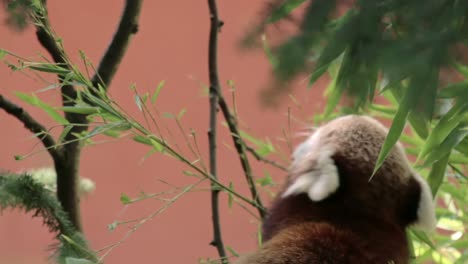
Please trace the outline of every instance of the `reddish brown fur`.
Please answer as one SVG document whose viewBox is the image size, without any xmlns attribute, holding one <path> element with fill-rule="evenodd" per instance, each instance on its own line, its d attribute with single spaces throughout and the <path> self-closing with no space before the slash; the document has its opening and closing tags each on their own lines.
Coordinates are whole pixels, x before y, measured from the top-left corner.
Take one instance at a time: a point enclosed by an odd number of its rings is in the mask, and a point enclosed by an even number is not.
<svg viewBox="0 0 468 264">
<path fill-rule="evenodd" d="M 370 225 L 369 231 L 364 234 L 358 234 L 353 231 L 343 228 L 338 228 L 330 224 L 321 222 L 314 223 L 310 222 L 291 226 L 284 229 L 265 244 L 261 250 L 240 260 L 239 264 L 253 263 L 258 264 L 350 264 L 393 263 L 406 263 L 408 253 L 405 241 L 405 234 L 400 230 L 390 230 L 383 232 L 380 229 L 371 227 L 373 223 L 362 223 Z M 389 239 L 383 244 L 382 239 Z M 398 251 L 400 254 L 393 253 Z"/>
<path fill-rule="evenodd" d="M 401 148 L 395 148 L 392 153 L 371 181 L 369 181 L 380 147 L 384 139 L 386 131 L 374 131 L 369 129 L 367 121 L 360 124 L 361 119 L 352 117 L 344 122 L 353 122 L 352 128 L 347 130 L 324 129 L 326 140 L 333 142 L 340 140 L 346 144 L 337 148 L 332 158 L 338 169 L 340 183 L 337 191 L 322 201 L 314 202 L 304 193 L 282 197 L 280 193 L 271 207 L 268 215 L 263 224 L 263 236 L 265 243 L 261 249 L 238 260 L 237 264 L 301 264 L 384 263 L 407 264 L 409 260 L 408 244 L 405 232 L 406 227 L 417 220 L 417 212 L 422 187 L 414 178 Z M 293 170 L 285 189 L 298 177 L 294 172 L 304 173 L 304 169 Z M 312 159 L 306 166 L 315 164 Z"/>
</svg>

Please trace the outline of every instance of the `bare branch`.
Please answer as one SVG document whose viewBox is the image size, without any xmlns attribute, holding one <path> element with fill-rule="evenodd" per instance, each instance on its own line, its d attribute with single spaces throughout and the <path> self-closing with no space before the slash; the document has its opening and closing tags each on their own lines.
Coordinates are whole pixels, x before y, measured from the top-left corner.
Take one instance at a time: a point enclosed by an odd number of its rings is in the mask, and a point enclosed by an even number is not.
<svg viewBox="0 0 468 264">
<path fill-rule="evenodd" d="M 59 160 L 54 159 L 54 163 L 57 176 L 57 196 L 63 207 L 70 217 L 70 221 L 74 224 L 78 231 L 82 230 L 79 204 L 78 187 L 78 180 L 79 160 L 81 148 L 80 143 L 77 139 L 76 135 L 87 130 L 87 121 L 85 115 L 73 113 L 65 112 L 65 118 L 72 124 L 76 124 L 64 138 L 64 142 L 71 142 L 60 147 L 63 159 Z M 34 15 L 38 21 L 36 28 L 36 35 L 40 43 L 48 52 L 56 63 L 71 71 L 69 63 L 63 50 L 58 44 L 51 29 L 45 4 L 46 0 L 43 0 L 44 9 L 39 13 Z M 71 85 L 62 83 L 61 94 L 63 106 L 73 106 L 77 95 L 75 88 Z M 59 81 L 62 82 L 66 77 L 63 75 L 59 75 Z"/>
<path fill-rule="evenodd" d="M 254 180 L 251 167 L 246 152 L 246 145 L 240 136 L 240 134 L 237 127 L 237 123 L 234 117 L 231 113 L 221 93 L 218 93 L 218 103 L 230 130 L 235 148 L 238 154 L 244 174 L 246 178 L 253 199 L 257 206 L 259 214 L 262 219 L 266 216 L 266 212 L 263 205 L 260 197 L 257 190 Z"/>
<path fill-rule="evenodd" d="M 55 167 L 57 174 L 57 195 L 63 207 L 68 213 L 72 222 L 78 230 L 81 230 L 81 225 L 77 185 L 81 148 L 80 143 L 76 135 L 80 134 L 88 129 L 86 115 L 74 113 L 65 112 L 65 118 L 74 126 L 64 138 L 64 142 L 70 142 L 62 146 L 63 160 L 55 160 Z M 130 35 L 136 33 L 137 29 L 137 21 L 141 8 L 142 0 L 127 0 L 118 29 L 98 68 L 98 70 L 92 81 L 94 87 L 97 87 L 98 83 L 107 88 L 119 65 L 128 46 Z M 56 40 L 49 22 L 45 0 L 42 0 L 45 8 L 34 15 L 38 21 L 36 28 L 36 34 L 40 43 L 48 52 L 56 63 L 71 71 L 70 61 L 67 58 L 62 48 Z M 61 94 L 62 94 L 62 106 L 73 106 L 77 97 L 77 92 L 73 86 L 63 82 L 66 77 L 63 75 L 58 75 L 59 79 L 62 84 Z"/>
<path fill-rule="evenodd" d="M 142 5 L 143 0 L 126 0 L 125 7 L 117 30 L 107 50 L 100 63 L 96 74 L 92 79 L 93 86 L 97 87 L 99 83 L 102 87 L 107 88 L 114 76 L 121 62 L 129 44 L 132 35 L 137 33 L 138 29 L 138 20 Z"/>
<path fill-rule="evenodd" d="M 256 150 L 249 146 L 245 145 L 246 150 L 252 154 L 258 161 L 262 161 L 263 162 L 279 169 L 286 172 L 289 170 L 284 166 L 272 160 L 267 159 L 258 154 Z"/>
<path fill-rule="evenodd" d="M 220 87 L 218 74 L 217 57 L 217 47 L 218 33 L 223 23 L 219 19 L 215 0 L 208 0 L 209 11 L 211 24 L 209 36 L 209 54 L 208 61 L 210 85 L 210 115 L 208 136 L 209 142 L 209 151 L 210 173 L 217 181 L 217 148 L 216 144 L 217 136 L 217 116 L 218 94 L 220 94 Z M 219 188 L 215 182 L 211 180 L 211 201 L 212 213 L 213 235 L 213 240 L 210 244 L 216 247 L 222 263 L 228 263 L 227 257 L 223 242 L 222 237 L 219 213 Z"/>
<path fill-rule="evenodd" d="M 36 135 L 41 141 L 47 150 L 54 160 L 60 158 L 59 152 L 55 148 L 56 144 L 55 140 L 51 136 L 46 128 L 38 122 L 32 117 L 22 108 L 16 105 L 5 98 L 0 94 L 0 108 L 4 109 L 7 113 L 15 117 L 24 124 L 25 127 Z"/>
</svg>

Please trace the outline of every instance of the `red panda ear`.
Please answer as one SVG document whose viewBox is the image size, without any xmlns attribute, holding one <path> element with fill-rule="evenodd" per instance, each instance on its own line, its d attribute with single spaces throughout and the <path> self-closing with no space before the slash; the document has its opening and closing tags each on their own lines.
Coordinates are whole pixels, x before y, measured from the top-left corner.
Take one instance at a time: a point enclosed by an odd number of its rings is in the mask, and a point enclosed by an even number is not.
<svg viewBox="0 0 468 264">
<path fill-rule="evenodd" d="M 334 151 L 332 147 L 328 145 L 320 145 L 315 141 L 319 140 L 319 130 L 312 136 L 298 148 L 299 151 L 296 151 L 294 157 L 295 159 L 290 170 L 291 172 L 292 182 L 282 195 L 283 198 L 292 195 L 296 195 L 302 193 L 307 193 L 309 197 L 312 201 L 320 201 L 326 199 L 338 189 L 339 185 L 339 179 L 338 170 L 332 158 Z M 300 149 L 306 147 L 310 148 L 306 151 Z"/>
<path fill-rule="evenodd" d="M 414 179 L 417 181 L 420 187 L 420 194 L 418 203 L 417 214 L 417 219 L 412 225 L 414 228 L 428 232 L 431 232 L 435 230 L 437 221 L 435 213 L 435 205 L 433 200 L 433 196 L 430 188 L 426 181 L 418 174 L 415 172 L 413 172 Z"/>
</svg>

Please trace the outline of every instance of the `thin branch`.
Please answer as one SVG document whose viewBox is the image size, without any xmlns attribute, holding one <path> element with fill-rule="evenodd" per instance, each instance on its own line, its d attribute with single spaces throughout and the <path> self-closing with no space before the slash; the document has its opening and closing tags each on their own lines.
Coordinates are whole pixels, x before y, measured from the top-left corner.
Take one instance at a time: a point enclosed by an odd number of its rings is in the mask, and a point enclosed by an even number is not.
<svg viewBox="0 0 468 264">
<path fill-rule="evenodd" d="M 276 162 L 265 158 L 258 154 L 256 150 L 251 147 L 247 145 L 245 145 L 246 150 L 252 154 L 258 161 L 262 161 L 263 162 L 279 169 L 286 172 L 288 171 L 288 168 Z"/>
<path fill-rule="evenodd" d="M 57 196 L 64 209 L 68 214 L 72 222 L 79 232 L 82 230 L 79 204 L 78 187 L 78 176 L 80 152 L 80 142 L 76 139 L 76 135 L 86 131 L 88 122 L 85 115 L 73 113 L 65 112 L 65 118 L 72 124 L 79 124 L 73 126 L 64 138 L 64 142 L 71 142 L 64 145 L 60 148 L 62 155 L 62 159 L 54 159 L 54 163 L 57 176 Z M 34 14 L 37 20 L 36 27 L 36 35 L 39 42 L 48 52 L 56 63 L 67 69 L 71 72 L 72 70 L 69 62 L 63 50 L 59 45 L 53 34 L 49 21 L 47 12 L 46 1 L 43 0 L 43 9 L 38 13 Z M 74 106 L 74 101 L 77 97 L 77 92 L 73 86 L 62 82 L 67 77 L 63 75 L 58 75 L 59 80 L 62 84 L 61 92 L 62 102 L 62 106 Z"/>
<path fill-rule="evenodd" d="M 211 24 L 209 36 L 209 54 L 208 61 L 209 71 L 210 87 L 209 91 L 210 97 L 210 115 L 208 136 L 209 142 L 209 161 L 210 173 L 217 181 L 217 148 L 216 144 L 217 136 L 217 119 L 216 115 L 218 111 L 218 94 L 220 94 L 220 87 L 218 74 L 217 57 L 217 46 L 218 34 L 223 22 L 219 20 L 216 2 L 215 0 L 208 0 L 209 11 Z M 222 238 L 219 210 L 219 187 L 211 180 L 211 201 L 212 213 L 213 235 L 213 240 L 210 244 L 216 247 L 222 263 L 228 263 L 227 257 Z"/>
<path fill-rule="evenodd" d="M 107 88 L 114 76 L 119 66 L 128 47 L 132 35 L 136 34 L 138 30 L 138 20 L 142 5 L 143 0 L 126 0 L 125 7 L 117 30 L 107 50 L 100 63 L 96 74 L 92 79 L 93 86 L 97 87 L 99 83 L 102 87 Z"/>
<path fill-rule="evenodd" d="M 32 117 L 22 108 L 16 105 L 5 98 L 0 94 L 0 108 L 4 109 L 7 113 L 15 117 L 23 123 L 25 127 L 36 135 L 41 141 L 53 159 L 60 159 L 59 152 L 55 149 L 56 143 L 52 136 L 49 134 L 47 129 Z"/>
<path fill-rule="evenodd" d="M 81 226 L 79 204 L 79 199 L 77 189 L 77 179 L 81 149 L 80 142 L 76 135 L 80 134 L 88 129 L 86 115 L 74 113 L 65 112 L 65 117 L 71 124 L 75 124 L 69 132 L 64 138 L 64 142 L 70 142 L 69 144 L 65 144 L 60 150 L 63 155 L 63 159 L 59 160 L 54 159 L 57 176 L 57 195 L 64 208 L 69 214 L 71 220 L 78 230 L 81 230 Z M 137 32 L 137 21 L 141 8 L 142 0 L 127 0 L 120 22 L 118 29 L 98 68 L 97 72 L 92 81 L 95 88 L 99 82 L 103 87 L 108 87 L 127 49 L 131 35 Z M 53 34 L 48 17 L 47 9 L 45 5 L 46 1 L 43 0 L 43 9 L 34 14 L 37 20 L 36 33 L 38 39 L 40 43 L 48 52 L 56 63 L 67 69 L 71 72 L 73 71 L 65 53 Z M 77 93 L 74 87 L 64 82 L 66 76 L 58 75 L 59 79 L 62 84 L 62 106 L 73 106 L 77 97 Z"/>
<path fill-rule="evenodd" d="M 234 145 L 239 157 L 244 174 L 248 183 L 252 198 L 257 205 L 257 209 L 262 220 L 266 215 L 266 212 L 263 205 L 255 184 L 250 163 L 247 156 L 246 150 L 246 146 L 244 142 L 241 137 L 237 127 L 237 123 L 234 117 L 230 112 L 228 106 L 220 92 L 218 95 L 218 103 L 230 130 Z"/>
</svg>

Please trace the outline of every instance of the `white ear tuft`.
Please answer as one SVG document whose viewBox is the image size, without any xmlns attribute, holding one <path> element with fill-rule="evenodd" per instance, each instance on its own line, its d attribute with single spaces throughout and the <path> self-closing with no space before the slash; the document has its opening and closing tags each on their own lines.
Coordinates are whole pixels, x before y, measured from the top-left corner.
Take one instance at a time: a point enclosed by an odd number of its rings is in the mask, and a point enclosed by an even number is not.
<svg viewBox="0 0 468 264">
<path fill-rule="evenodd" d="M 411 225 L 415 228 L 427 232 L 433 232 L 436 227 L 437 221 L 435 213 L 435 207 L 431 190 L 429 186 L 425 180 L 418 174 L 414 172 L 414 178 L 419 182 L 421 189 L 421 193 L 417 213 L 417 218 L 416 222 Z"/>
<path fill-rule="evenodd" d="M 312 175 L 308 175 L 312 173 L 306 173 L 295 180 L 287 189 L 282 195 L 283 198 L 288 197 L 286 196 L 294 195 L 302 193 L 307 193 L 309 189 L 313 185 L 316 180 Z"/>
<path fill-rule="evenodd" d="M 307 168 L 303 174 L 298 176 L 282 195 L 283 198 L 292 195 L 303 193 L 307 193 L 309 197 L 312 201 L 320 201 L 325 199 L 335 192 L 339 186 L 339 178 L 338 171 L 331 156 L 334 152 L 330 149 L 325 148 L 314 151 L 320 151 L 315 160 L 306 160 L 310 157 L 303 151 L 302 155 L 296 155 L 296 159 L 293 164 L 293 168 L 299 164 Z M 304 163 L 310 163 L 313 168 L 308 168 Z"/>
<path fill-rule="evenodd" d="M 311 185 L 308 191 L 308 194 L 311 200 L 316 201 L 320 201 L 328 197 L 332 194 L 338 189 L 339 185 L 339 180 L 338 171 L 332 160 L 330 164 L 325 164 L 323 168 L 320 171 L 321 174 L 317 176 L 317 179 L 314 184 Z"/>
</svg>

